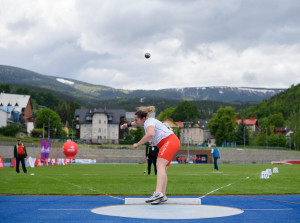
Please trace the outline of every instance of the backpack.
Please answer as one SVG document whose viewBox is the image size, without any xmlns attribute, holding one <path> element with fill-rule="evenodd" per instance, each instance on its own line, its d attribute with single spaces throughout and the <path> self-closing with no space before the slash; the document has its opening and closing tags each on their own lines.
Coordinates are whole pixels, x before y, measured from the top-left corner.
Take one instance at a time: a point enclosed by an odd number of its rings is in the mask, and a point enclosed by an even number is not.
<svg viewBox="0 0 300 223">
<path fill-rule="evenodd" d="M 17 145 L 17 154 L 22 156 L 23 154 L 24 156 L 24 147 L 22 143 L 21 145 Z"/>
</svg>

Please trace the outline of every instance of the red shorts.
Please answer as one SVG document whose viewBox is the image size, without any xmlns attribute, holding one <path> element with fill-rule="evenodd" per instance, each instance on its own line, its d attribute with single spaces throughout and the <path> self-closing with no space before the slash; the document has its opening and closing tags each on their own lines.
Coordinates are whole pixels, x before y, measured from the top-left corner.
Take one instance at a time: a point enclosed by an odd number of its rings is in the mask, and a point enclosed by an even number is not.
<svg viewBox="0 0 300 223">
<path fill-rule="evenodd" d="M 167 160 L 170 162 L 166 165 L 169 166 L 175 154 L 176 154 L 180 147 L 180 142 L 176 135 L 174 134 L 172 134 L 166 138 L 162 139 L 158 144 L 157 146 L 160 150 L 159 151 L 158 158 L 162 158 Z"/>
</svg>

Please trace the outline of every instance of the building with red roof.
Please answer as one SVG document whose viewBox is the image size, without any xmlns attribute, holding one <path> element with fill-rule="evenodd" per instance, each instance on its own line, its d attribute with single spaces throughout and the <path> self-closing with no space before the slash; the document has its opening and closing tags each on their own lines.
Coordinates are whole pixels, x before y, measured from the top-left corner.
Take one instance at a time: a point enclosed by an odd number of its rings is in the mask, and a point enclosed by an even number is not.
<svg viewBox="0 0 300 223">
<path fill-rule="evenodd" d="M 254 117 L 250 117 L 249 119 L 243 118 L 243 121 L 248 128 L 249 129 L 256 132 L 260 131 L 260 128 L 259 128 L 257 119 Z M 238 125 L 242 122 L 242 119 L 239 119 L 235 118 Z"/>
</svg>

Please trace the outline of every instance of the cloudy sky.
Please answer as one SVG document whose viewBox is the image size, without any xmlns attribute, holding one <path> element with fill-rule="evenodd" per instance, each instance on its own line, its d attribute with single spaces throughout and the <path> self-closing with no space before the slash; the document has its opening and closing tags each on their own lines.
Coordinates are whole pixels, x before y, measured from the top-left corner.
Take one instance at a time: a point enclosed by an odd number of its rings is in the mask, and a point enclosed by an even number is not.
<svg viewBox="0 0 300 223">
<path fill-rule="evenodd" d="M 0 64 L 14 66 L 34 71 L 42 74 L 79 80 L 89 83 L 123 89 L 154 89 L 215 86 L 250 87 L 287 88 L 300 82 L 300 0 L 125 0 L 0 0 Z M 152 54 L 150 59 L 145 59 L 144 55 L 147 51 Z"/>
</svg>

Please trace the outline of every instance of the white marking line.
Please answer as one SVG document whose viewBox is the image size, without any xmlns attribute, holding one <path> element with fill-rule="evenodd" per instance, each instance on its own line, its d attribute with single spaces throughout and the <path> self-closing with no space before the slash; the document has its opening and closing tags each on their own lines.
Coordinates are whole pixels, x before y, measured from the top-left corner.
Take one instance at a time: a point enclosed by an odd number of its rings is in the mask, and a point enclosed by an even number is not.
<svg viewBox="0 0 300 223">
<path fill-rule="evenodd" d="M 201 199 L 212 193 L 221 189 L 225 187 L 231 186 L 233 183 L 230 183 L 230 184 L 223 186 L 212 191 L 208 193 L 203 196 L 199 197 Z M 246 179 L 249 179 L 251 177 L 247 176 Z"/>
<path fill-rule="evenodd" d="M 81 211 L 81 210 L 85 211 L 89 211 L 92 209 L 37 209 L 40 211 Z"/>
<path fill-rule="evenodd" d="M 210 192 L 209 192 L 203 196 L 199 197 L 201 199 L 212 193 L 221 189 L 225 187 L 231 186 L 231 184 L 229 184 L 224 186 L 223 186 L 214 190 Z"/>
<path fill-rule="evenodd" d="M 47 177 L 55 180 L 58 181 L 72 185 L 81 189 L 82 187 L 79 185 L 74 184 L 67 181 L 59 180 L 53 177 L 45 176 L 43 177 Z M 117 197 L 112 196 L 110 195 L 106 195 L 106 196 L 117 199 L 124 200 L 125 200 L 125 199 Z M 89 189 L 91 191 L 97 192 L 98 194 L 98 191 L 91 188 L 86 188 Z"/>
<path fill-rule="evenodd" d="M 245 211 L 283 211 L 294 210 L 292 208 L 289 208 L 285 209 L 242 209 Z"/>
</svg>

